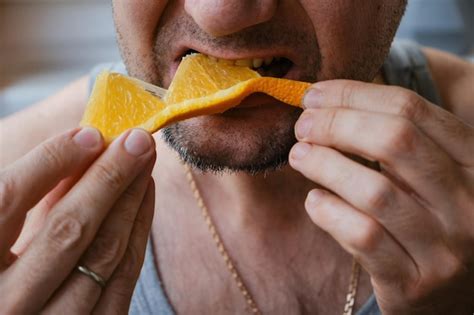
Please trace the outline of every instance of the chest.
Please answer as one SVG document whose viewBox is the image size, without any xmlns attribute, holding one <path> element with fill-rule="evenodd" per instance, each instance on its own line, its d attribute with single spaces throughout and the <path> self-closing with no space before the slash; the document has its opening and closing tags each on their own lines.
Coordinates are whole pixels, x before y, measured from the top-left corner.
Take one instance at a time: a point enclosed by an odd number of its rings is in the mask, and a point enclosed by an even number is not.
<svg viewBox="0 0 474 315">
<path fill-rule="evenodd" d="M 268 248 L 253 248 L 252 244 L 247 244 L 227 238 L 227 249 L 230 257 L 249 292 L 263 314 L 342 314 L 351 271 L 351 258 L 337 246 L 326 248 L 323 256 L 320 251 L 304 248 L 288 251 L 284 244 L 268 244 Z M 159 215 L 153 229 L 161 231 L 153 236 L 157 263 L 161 280 L 167 296 L 176 314 L 251 314 L 247 300 L 244 296 L 217 247 L 204 222 L 182 222 L 178 225 Z M 360 284 L 357 305 L 362 303 L 370 296 L 371 290 L 368 279 L 363 275 Z"/>
</svg>

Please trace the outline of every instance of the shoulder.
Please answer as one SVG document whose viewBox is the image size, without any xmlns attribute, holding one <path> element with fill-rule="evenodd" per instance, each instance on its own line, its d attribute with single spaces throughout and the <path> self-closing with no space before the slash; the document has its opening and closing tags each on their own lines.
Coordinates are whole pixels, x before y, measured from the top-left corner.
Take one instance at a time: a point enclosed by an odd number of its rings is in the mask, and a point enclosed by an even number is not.
<svg viewBox="0 0 474 315">
<path fill-rule="evenodd" d="M 423 48 L 423 51 L 426 56 L 434 80 L 444 104 L 445 108 L 466 121 L 474 124 L 474 64 L 467 61 L 454 55 L 431 48 Z"/>
</svg>

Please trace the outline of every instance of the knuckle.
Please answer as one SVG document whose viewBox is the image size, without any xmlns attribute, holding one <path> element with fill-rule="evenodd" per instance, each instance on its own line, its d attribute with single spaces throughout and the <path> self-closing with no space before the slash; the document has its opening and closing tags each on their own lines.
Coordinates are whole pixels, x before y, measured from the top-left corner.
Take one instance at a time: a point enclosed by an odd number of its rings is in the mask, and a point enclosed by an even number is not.
<svg viewBox="0 0 474 315">
<path fill-rule="evenodd" d="M 338 117 L 338 111 L 336 110 L 328 110 L 327 112 L 327 116 L 324 120 L 323 131 L 324 136 L 331 140 L 335 139 L 335 130 Z"/>
<path fill-rule="evenodd" d="M 368 254 L 375 252 L 379 247 L 384 237 L 384 230 L 376 221 L 372 220 L 367 220 L 365 225 L 359 227 L 358 231 L 352 239 L 352 245 L 358 252 L 362 252 Z"/>
<path fill-rule="evenodd" d="M 355 85 L 353 82 L 347 81 L 342 85 L 341 92 L 341 99 L 342 97 L 340 104 L 344 107 L 352 107 L 354 101 L 355 89 Z"/>
<path fill-rule="evenodd" d="M 412 91 L 404 90 L 399 95 L 399 104 L 398 114 L 403 117 L 409 120 L 414 121 L 418 121 L 426 117 L 428 112 L 425 101 L 416 93 Z"/>
<path fill-rule="evenodd" d="M 119 214 L 120 220 L 123 224 L 132 226 L 137 223 L 137 217 L 138 205 L 125 204 L 122 206 L 124 206 L 123 210 L 118 210 L 122 213 Z"/>
<path fill-rule="evenodd" d="M 85 256 L 85 264 L 94 268 L 98 270 L 107 271 L 113 271 L 120 261 L 125 251 L 125 246 L 126 246 L 121 238 L 114 235 L 108 235 L 102 234 L 97 237 L 94 241 L 91 246 L 88 250 Z"/>
<path fill-rule="evenodd" d="M 380 211 L 383 209 L 390 208 L 394 200 L 395 193 L 395 189 L 389 180 L 383 179 L 379 179 L 377 183 L 373 184 L 369 189 L 368 194 L 366 199 L 367 201 L 367 206 L 368 210 L 372 212 L 376 211 Z"/>
<path fill-rule="evenodd" d="M 135 204 L 137 200 L 141 197 L 143 192 L 139 190 L 140 186 L 135 183 L 131 185 L 126 189 L 125 189 L 121 196 L 121 200 L 123 200 L 123 203 L 128 205 L 126 206 L 130 208 L 128 204 L 132 203 Z"/>
<path fill-rule="evenodd" d="M 341 170 L 337 170 L 337 172 L 335 172 L 326 177 L 326 181 L 329 187 L 342 187 L 350 183 L 354 182 L 354 176 L 355 176 L 354 172 L 345 171 Z M 327 155 L 323 157 L 326 161 L 330 161 L 331 155 Z"/>
<path fill-rule="evenodd" d="M 81 242 L 85 233 L 85 227 L 83 223 L 77 218 L 69 214 L 65 215 L 58 215 L 53 214 L 50 220 L 46 231 L 46 235 L 49 243 L 57 249 L 65 251 L 76 248 Z"/>
<path fill-rule="evenodd" d="M 60 153 L 59 155 L 60 149 L 57 143 L 53 142 L 46 142 L 41 148 L 39 156 L 40 163 L 41 165 L 45 165 L 45 167 L 52 169 L 63 169 L 65 164 L 65 163 L 61 158 Z"/>
<path fill-rule="evenodd" d="M 130 185 L 122 194 L 119 202 L 117 203 L 112 211 L 116 212 L 122 222 L 126 224 L 131 225 L 137 224 L 138 217 L 137 216 L 143 197 L 142 193 L 137 185 Z"/>
<path fill-rule="evenodd" d="M 104 184 L 112 190 L 117 190 L 121 188 L 126 181 L 126 176 L 120 168 L 116 167 L 112 167 L 112 165 L 108 165 L 103 163 L 97 163 L 95 166 L 95 176 L 98 180 L 100 182 Z"/>
<path fill-rule="evenodd" d="M 384 151 L 390 154 L 398 154 L 403 153 L 410 152 L 414 151 L 417 146 L 418 134 L 413 124 L 406 120 L 402 120 L 394 124 L 391 132 L 387 133 L 387 139 L 385 145 Z"/>
<path fill-rule="evenodd" d="M 413 282 L 412 286 L 407 289 L 407 299 L 409 303 L 415 305 L 420 301 L 425 300 L 427 296 L 431 294 L 435 289 L 444 287 L 444 289 L 455 283 L 464 283 L 463 279 L 469 279 L 466 275 L 468 274 L 468 270 L 465 264 L 463 264 L 461 260 L 451 254 L 444 254 L 440 253 L 440 257 L 438 257 L 437 262 L 426 268 L 425 268 L 418 281 Z"/>
<path fill-rule="evenodd" d="M 441 286 L 447 283 L 451 282 L 455 279 L 457 279 L 466 274 L 467 270 L 468 270 L 466 266 L 460 258 L 456 256 L 451 253 L 440 255 L 446 257 L 443 259 L 444 263 L 439 265 L 436 265 L 434 270 L 431 273 L 431 282 L 436 284 L 434 286 Z"/>
</svg>

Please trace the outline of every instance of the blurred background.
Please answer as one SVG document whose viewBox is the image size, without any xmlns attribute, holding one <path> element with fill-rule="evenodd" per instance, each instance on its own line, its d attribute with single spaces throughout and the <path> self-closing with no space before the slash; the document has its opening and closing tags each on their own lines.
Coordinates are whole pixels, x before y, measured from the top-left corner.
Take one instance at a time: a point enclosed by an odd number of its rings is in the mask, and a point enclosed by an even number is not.
<svg viewBox="0 0 474 315">
<path fill-rule="evenodd" d="M 0 0 L 0 118 L 45 98 L 76 78 L 87 73 L 96 64 L 103 62 L 118 61 L 120 57 L 116 46 L 110 0 Z M 409 0 L 409 6 L 397 36 L 414 40 L 422 44 L 443 49 L 465 57 L 474 56 L 474 0 Z"/>
</svg>

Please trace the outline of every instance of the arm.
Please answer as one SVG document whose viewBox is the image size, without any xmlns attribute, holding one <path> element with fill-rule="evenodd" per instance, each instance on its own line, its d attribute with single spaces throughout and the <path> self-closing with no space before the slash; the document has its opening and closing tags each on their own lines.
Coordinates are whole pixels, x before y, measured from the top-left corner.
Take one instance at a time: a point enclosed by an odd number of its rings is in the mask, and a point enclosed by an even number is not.
<svg viewBox="0 0 474 315">
<path fill-rule="evenodd" d="M 63 131 L 77 126 L 80 120 L 86 104 L 88 96 L 88 77 L 84 76 L 71 84 L 58 93 L 24 110 L 0 120 L 0 146 L 2 152 L 0 156 L 0 169 L 16 160 L 37 145 L 47 139 Z"/>
</svg>

